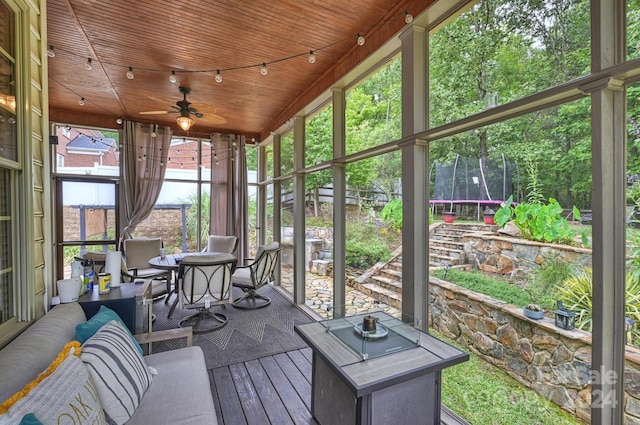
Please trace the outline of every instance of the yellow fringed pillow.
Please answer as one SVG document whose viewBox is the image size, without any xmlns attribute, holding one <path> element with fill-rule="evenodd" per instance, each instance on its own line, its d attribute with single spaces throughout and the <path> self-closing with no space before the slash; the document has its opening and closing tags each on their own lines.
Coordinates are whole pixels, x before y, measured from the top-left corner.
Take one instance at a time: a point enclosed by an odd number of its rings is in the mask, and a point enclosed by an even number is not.
<svg viewBox="0 0 640 425">
<path fill-rule="evenodd" d="M 26 414 L 33 413 L 38 420 L 44 424 L 72 423 L 79 424 L 106 424 L 107 420 L 100 404 L 94 384 L 84 363 L 79 359 L 80 345 L 79 341 L 72 341 L 66 345 L 53 362 L 33 381 L 28 384 L 21 390 L 0 405 L 0 425 L 18 424 Z"/>
</svg>

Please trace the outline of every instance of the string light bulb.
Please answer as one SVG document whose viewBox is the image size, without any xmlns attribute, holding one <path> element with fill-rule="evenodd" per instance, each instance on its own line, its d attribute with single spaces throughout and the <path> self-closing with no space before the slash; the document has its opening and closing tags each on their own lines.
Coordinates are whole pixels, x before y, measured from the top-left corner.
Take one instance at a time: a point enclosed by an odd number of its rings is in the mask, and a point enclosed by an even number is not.
<svg viewBox="0 0 640 425">
<path fill-rule="evenodd" d="M 361 46 L 363 46 L 365 44 L 365 40 L 364 36 L 359 33 L 357 35 L 357 44 Z"/>
<path fill-rule="evenodd" d="M 216 70 L 215 81 L 219 83 L 223 81 L 220 70 L 218 70 L 220 69 Z"/>
<path fill-rule="evenodd" d="M 53 45 L 49 45 L 49 48 L 47 50 L 47 56 L 51 58 L 53 58 L 57 55 L 56 54 L 54 50 L 54 46 Z"/>
<path fill-rule="evenodd" d="M 118 125 L 122 125 L 123 121 L 124 120 L 120 117 L 119 116 L 116 120 L 116 122 Z"/>
<path fill-rule="evenodd" d="M 79 102 L 77 102 L 79 106 L 84 106 L 85 104 L 85 99 L 86 98 L 82 97 L 77 101 Z"/>
<path fill-rule="evenodd" d="M 175 71 L 174 72 L 172 69 L 171 74 L 169 77 L 169 81 L 172 83 L 176 83 L 177 81 L 177 79 Z"/>
<path fill-rule="evenodd" d="M 406 24 L 410 24 L 413 20 L 413 16 L 407 11 L 405 11 L 405 17 L 404 19 Z"/>
<path fill-rule="evenodd" d="M 261 68 L 260 73 L 264 76 L 266 76 L 268 73 L 268 71 L 266 63 L 263 63 Z"/>
<path fill-rule="evenodd" d="M 87 62 L 84 64 L 84 68 L 87 70 L 92 70 L 92 60 L 89 56 L 89 58 L 87 58 Z"/>
<path fill-rule="evenodd" d="M 314 53 L 312 49 L 309 54 L 309 55 L 308 59 L 309 63 L 314 64 L 316 61 L 316 55 L 315 57 Z"/>
<path fill-rule="evenodd" d="M 132 79 L 134 79 L 134 74 L 133 69 L 130 65 L 128 68 L 127 74 L 126 72 L 126 77 L 131 80 Z"/>
</svg>

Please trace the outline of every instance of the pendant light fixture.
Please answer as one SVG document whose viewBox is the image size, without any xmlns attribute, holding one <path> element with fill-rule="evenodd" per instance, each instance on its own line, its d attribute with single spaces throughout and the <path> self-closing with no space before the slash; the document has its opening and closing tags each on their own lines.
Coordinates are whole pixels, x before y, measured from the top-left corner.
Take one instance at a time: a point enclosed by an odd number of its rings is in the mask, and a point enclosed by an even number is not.
<svg viewBox="0 0 640 425">
<path fill-rule="evenodd" d="M 194 124 L 195 120 L 189 116 L 189 114 L 187 111 L 186 115 L 182 115 L 182 114 L 176 118 L 176 120 L 181 129 L 185 131 L 188 131 L 190 127 Z"/>
</svg>

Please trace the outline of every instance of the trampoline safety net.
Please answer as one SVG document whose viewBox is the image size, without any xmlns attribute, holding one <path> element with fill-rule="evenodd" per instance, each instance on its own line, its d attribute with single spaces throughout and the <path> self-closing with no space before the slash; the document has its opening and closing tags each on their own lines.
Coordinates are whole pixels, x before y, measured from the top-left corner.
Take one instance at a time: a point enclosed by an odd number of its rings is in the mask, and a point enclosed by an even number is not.
<svg viewBox="0 0 640 425">
<path fill-rule="evenodd" d="M 468 158 L 458 155 L 452 164 L 443 164 L 434 162 L 431 172 L 435 172 L 435 182 L 432 178 L 434 190 L 431 199 L 437 203 L 446 203 L 442 201 L 457 203 L 499 204 L 513 194 L 515 202 L 519 189 L 519 177 L 517 163 L 507 161 L 503 155 L 497 158 L 489 158 L 484 161 L 484 165 L 481 165 L 481 159 Z"/>
</svg>

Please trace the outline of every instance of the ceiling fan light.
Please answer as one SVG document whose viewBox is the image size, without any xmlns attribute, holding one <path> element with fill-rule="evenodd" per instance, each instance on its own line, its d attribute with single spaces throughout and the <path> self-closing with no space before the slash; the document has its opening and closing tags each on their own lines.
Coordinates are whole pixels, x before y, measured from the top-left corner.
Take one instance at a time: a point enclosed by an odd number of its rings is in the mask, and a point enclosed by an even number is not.
<svg viewBox="0 0 640 425">
<path fill-rule="evenodd" d="M 178 124 L 184 131 L 188 131 L 190 127 L 194 124 L 195 120 L 192 118 L 188 116 L 181 116 L 183 115 L 176 117 L 176 120 Z"/>
<path fill-rule="evenodd" d="M 216 73 L 215 77 L 215 81 L 219 83 L 222 82 L 222 78 L 220 70 L 217 70 Z"/>
<path fill-rule="evenodd" d="M 177 81 L 177 79 L 175 71 L 171 71 L 171 75 L 169 77 L 169 81 L 172 83 L 176 83 Z"/>
</svg>

